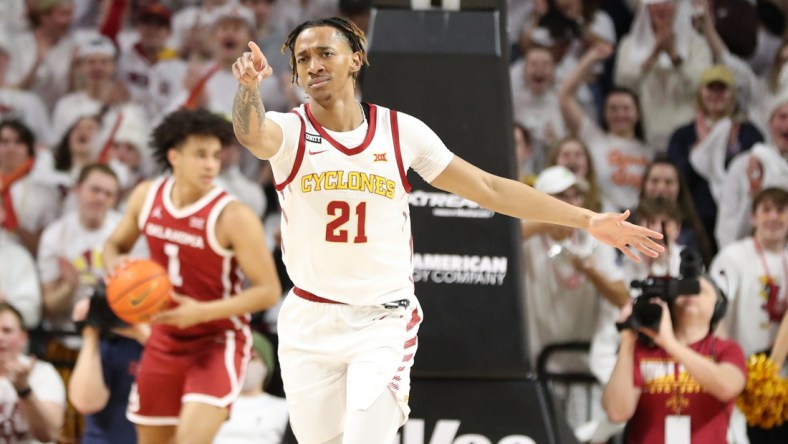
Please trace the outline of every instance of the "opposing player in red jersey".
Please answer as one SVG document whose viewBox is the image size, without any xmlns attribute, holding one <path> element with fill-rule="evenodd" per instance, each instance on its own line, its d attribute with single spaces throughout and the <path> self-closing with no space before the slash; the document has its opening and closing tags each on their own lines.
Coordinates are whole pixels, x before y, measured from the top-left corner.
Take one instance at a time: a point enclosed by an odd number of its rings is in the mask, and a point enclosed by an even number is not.
<svg viewBox="0 0 788 444">
<path fill-rule="evenodd" d="M 250 42 L 251 51 L 238 59 L 232 68 L 239 85 L 234 102 L 233 121 L 236 137 L 257 157 L 270 160 L 283 213 L 282 228 L 283 258 L 295 287 L 281 308 L 278 325 L 280 360 L 292 427 L 300 444 L 361 444 L 393 442 L 397 428 L 407 420 L 411 368 L 417 346 L 417 329 L 423 317 L 413 290 L 407 172 L 410 167 L 434 186 L 476 202 L 485 207 L 513 217 L 586 229 L 597 239 L 618 248 L 634 261 L 640 261 L 629 246 L 655 258 L 664 249 L 652 240 L 662 235 L 626 222 L 627 214 L 600 214 L 561 202 L 521 183 L 491 175 L 454 156 L 427 125 L 412 116 L 372 104 L 359 104 L 355 98 L 355 78 L 367 60 L 364 33 L 345 18 L 331 18 L 306 22 L 293 29 L 286 41 L 295 80 L 303 88 L 310 100 L 290 113 L 265 112 L 257 83 L 273 73 L 258 46 Z"/>
<path fill-rule="evenodd" d="M 139 443 L 210 443 L 228 414 L 229 406 L 239 393 L 250 354 L 251 338 L 248 322 L 249 314 L 272 306 L 278 301 L 281 291 L 273 260 L 265 244 L 262 224 L 253 211 L 212 183 L 220 170 L 220 152 L 233 138 L 230 122 L 205 110 L 180 110 L 166 117 L 153 133 L 155 156 L 161 165 L 171 168 L 172 175 L 142 183 L 132 193 L 123 219 L 105 245 L 104 255 L 107 268 L 116 272 L 140 235 L 146 238 L 151 258 L 166 268 L 175 290 L 173 298 L 177 306 L 154 317 L 152 332 L 144 351 L 136 383 L 130 395 L 127 416 L 136 425 Z M 250 285 L 242 290 L 245 275 Z"/>
</svg>

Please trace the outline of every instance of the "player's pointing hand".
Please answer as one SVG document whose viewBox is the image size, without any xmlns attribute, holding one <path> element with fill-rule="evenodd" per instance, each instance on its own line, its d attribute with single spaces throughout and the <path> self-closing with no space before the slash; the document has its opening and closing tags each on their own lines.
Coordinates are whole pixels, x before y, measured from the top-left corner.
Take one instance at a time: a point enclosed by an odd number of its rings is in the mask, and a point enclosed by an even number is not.
<svg viewBox="0 0 788 444">
<path fill-rule="evenodd" d="M 262 52 L 256 43 L 251 41 L 247 44 L 252 52 L 246 52 L 236 60 L 232 67 L 233 73 L 235 77 L 242 85 L 249 86 L 254 86 L 261 81 L 273 74 L 272 68 L 268 65 L 267 60 Z"/>
</svg>

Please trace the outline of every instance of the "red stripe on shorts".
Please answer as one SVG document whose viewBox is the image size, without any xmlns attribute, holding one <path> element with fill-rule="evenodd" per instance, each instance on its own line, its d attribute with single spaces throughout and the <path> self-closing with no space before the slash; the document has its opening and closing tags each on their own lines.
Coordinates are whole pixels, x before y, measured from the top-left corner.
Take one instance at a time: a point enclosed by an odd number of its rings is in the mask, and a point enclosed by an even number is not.
<svg viewBox="0 0 788 444">
<path fill-rule="evenodd" d="M 319 303 L 337 304 L 346 305 L 344 303 L 324 298 L 313 294 L 294 286 L 293 290 L 294 294 L 306 300 Z"/>
</svg>

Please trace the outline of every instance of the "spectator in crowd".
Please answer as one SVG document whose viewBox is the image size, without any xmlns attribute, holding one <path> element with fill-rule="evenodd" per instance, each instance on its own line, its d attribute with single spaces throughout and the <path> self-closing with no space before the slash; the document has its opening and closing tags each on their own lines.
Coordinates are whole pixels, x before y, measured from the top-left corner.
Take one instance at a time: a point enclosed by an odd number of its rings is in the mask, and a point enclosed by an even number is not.
<svg viewBox="0 0 788 444">
<path fill-rule="evenodd" d="M 226 93 L 237 85 L 231 70 L 232 65 L 251 39 L 255 28 L 255 17 L 252 11 L 238 3 L 230 2 L 213 10 L 208 23 L 213 36 L 210 47 L 212 57 L 204 62 L 179 63 L 174 61 L 166 64 L 167 77 L 184 79 L 181 85 L 175 85 L 179 90 L 173 95 L 174 99 L 164 111 L 165 114 L 182 107 L 192 109 L 201 107 L 225 116 L 230 116 L 232 112 L 233 96 Z M 261 92 L 270 102 L 271 109 L 283 111 L 289 105 L 278 80 L 275 76 L 265 80 L 260 84 Z"/>
<path fill-rule="evenodd" d="M 603 201 L 608 201 L 616 209 L 634 208 L 637 204 L 643 172 L 653 153 L 643 142 L 643 130 L 642 119 L 637 96 L 626 89 L 614 89 L 606 96 L 604 108 L 604 124 L 601 129 L 582 109 L 574 97 L 577 87 L 593 65 L 611 56 L 613 48 L 605 43 L 597 43 L 587 51 L 575 69 L 567 78 L 559 90 L 559 101 L 564 120 L 571 133 L 583 140 L 588 145 L 597 174 Z"/>
<path fill-rule="evenodd" d="M 677 129 L 670 138 L 667 155 L 679 168 L 685 179 L 698 215 L 707 233 L 715 233 L 717 210 L 716 201 L 720 198 L 719 179 L 714 180 L 713 175 L 724 175 L 724 170 L 737 154 L 747 151 L 755 144 L 763 141 L 763 137 L 758 129 L 750 123 L 738 117 L 733 73 L 723 65 L 713 65 L 702 73 L 697 94 L 697 115 L 693 121 Z M 724 167 L 718 171 L 714 171 L 716 164 Z M 712 180 L 712 189 L 706 179 Z M 716 242 L 711 246 L 716 252 Z"/>
<path fill-rule="evenodd" d="M 556 89 L 554 60 L 551 52 L 546 47 L 532 46 L 526 50 L 524 59 L 513 64 L 510 71 L 512 90 L 514 120 L 528 130 L 532 143 L 532 161 L 537 171 L 543 167 L 547 149 L 567 134 L 560 111 Z"/>
<path fill-rule="evenodd" d="M 269 61 L 273 68 L 275 66 L 277 76 L 281 78 L 286 78 L 288 86 L 290 82 L 287 56 L 281 52 L 281 46 L 286 38 L 286 34 L 280 23 L 275 22 L 273 15 L 278 0 L 242 0 L 241 4 L 249 9 L 253 12 L 255 20 L 255 29 L 252 35 L 252 40 L 256 42 L 261 49 L 267 54 L 271 54 Z"/>
<path fill-rule="evenodd" d="M 35 261 L 30 253 L 24 248 L 9 238 L 4 231 L 0 229 L 0 261 L 3 265 L 0 271 L 0 300 L 12 304 L 20 313 L 23 317 L 25 329 L 33 329 L 37 327 L 40 320 L 41 306 L 41 288 L 36 268 Z M 0 224 L 4 223 L 5 213 L 2 195 L 0 195 Z"/>
<path fill-rule="evenodd" d="M 217 184 L 251 208 L 256 215 L 262 219 L 265 214 L 267 202 L 261 185 L 252 181 L 242 174 L 240 167 L 242 148 L 234 141 L 228 146 L 223 148 L 221 152 L 221 170 L 219 175 L 216 180 Z M 227 125 L 233 125 L 228 120 Z"/>
<path fill-rule="evenodd" d="M 682 216 L 681 211 L 675 202 L 664 200 L 655 200 L 645 199 L 640 202 L 633 218 L 634 223 L 649 228 L 658 232 L 662 232 L 664 227 L 664 237 L 662 241 L 666 247 L 666 253 L 661 255 L 657 258 L 651 258 L 641 254 L 641 263 L 627 261 L 621 265 L 625 282 L 629 285 L 632 281 L 645 279 L 650 276 L 668 276 L 679 277 L 680 253 L 684 250 L 684 246 L 678 243 Z M 594 336 L 591 347 L 591 353 L 590 368 L 601 383 L 606 384 L 609 379 L 614 367 L 619 343 L 619 337 L 615 324 L 618 313 L 614 313 L 613 317 L 604 322 Z"/>
<path fill-rule="evenodd" d="M 73 17 L 73 0 L 32 0 L 28 2 L 30 19 L 32 30 L 22 31 L 14 35 L 14 46 L 11 57 L 11 63 L 6 79 L 8 83 L 37 93 L 47 107 L 53 107 L 57 100 L 70 89 L 69 83 L 72 55 L 76 47 L 76 34 L 70 31 Z"/>
<path fill-rule="evenodd" d="M 566 17 L 576 22 L 581 30 L 583 42 L 588 46 L 600 40 L 613 45 L 616 43 L 616 35 L 613 22 L 607 13 L 600 9 L 597 1 L 593 0 L 554 0 L 555 7 Z"/>
<path fill-rule="evenodd" d="M 715 234 L 717 242 L 720 248 L 746 236 L 751 230 L 750 203 L 756 193 L 768 187 L 778 187 L 788 190 L 788 94 L 783 94 L 772 100 L 769 114 L 770 145 L 758 143 L 749 151 L 736 157 L 731 163 L 721 180 L 719 208 Z M 711 167 L 718 171 L 722 169 L 718 158 L 716 164 Z"/>
<path fill-rule="evenodd" d="M 295 0 L 291 1 L 279 1 L 275 4 L 273 14 L 273 22 L 279 24 L 280 28 L 284 30 L 288 30 L 292 29 L 304 21 L 339 15 L 338 4 L 338 0 Z"/>
<path fill-rule="evenodd" d="M 140 10 L 137 21 L 137 37 L 133 44 L 128 47 L 121 46 L 118 68 L 119 73 L 118 78 L 122 80 L 128 89 L 131 101 L 145 110 L 146 118 L 150 121 L 158 115 L 161 108 L 167 105 L 172 93 L 174 79 L 167 78 L 163 71 L 159 69 L 161 61 L 170 60 L 177 57 L 177 53 L 167 46 L 167 41 L 171 34 L 171 12 L 163 5 L 156 3 L 151 3 Z"/>
<path fill-rule="evenodd" d="M 35 154 L 35 137 L 29 127 L 17 120 L 0 121 L 0 194 L 2 194 L 5 212 L 5 220 L 1 227 L 34 255 L 37 251 L 39 239 L 43 229 L 57 217 L 59 205 L 59 193 L 47 177 L 51 169 L 44 154 Z"/>
<path fill-rule="evenodd" d="M 548 50 L 553 57 L 554 84 L 559 86 L 574 68 L 583 49 L 587 43 L 584 38 L 588 37 L 589 42 L 594 40 L 583 25 L 576 20 L 565 15 L 554 0 L 544 0 L 534 4 L 532 11 L 532 20 L 524 29 L 519 44 L 522 52 L 526 53 L 531 46 L 537 46 Z M 592 91 L 587 84 L 583 83 L 576 91 L 576 98 L 586 113 L 596 120 L 598 106 Z M 615 43 L 614 38 L 610 43 Z"/>
<path fill-rule="evenodd" d="M 537 355 L 547 344 L 575 340 L 589 340 L 596 328 L 597 316 L 602 308 L 600 303 L 602 299 L 607 300 L 606 305 L 622 306 L 630 299 L 619 268 L 616 264 L 615 251 L 603 245 L 599 245 L 580 231 L 561 226 L 531 222 L 531 228 L 523 241 L 523 253 L 526 258 L 524 276 L 527 312 L 527 321 L 532 362 L 536 362 Z M 536 181 L 535 188 L 573 205 L 583 206 L 588 185 L 563 166 L 554 166 L 542 171 Z"/>
<path fill-rule="evenodd" d="M 251 359 L 246 370 L 240 395 L 234 402 L 229 418 L 222 426 L 214 439 L 214 444 L 280 444 L 286 429 L 288 421 L 287 403 L 284 399 L 268 394 L 264 390 L 270 381 L 275 364 L 275 352 L 270 342 L 260 333 L 254 332 Z"/>
<path fill-rule="evenodd" d="M 694 112 L 694 96 L 701 74 L 711 63 L 711 54 L 705 39 L 695 32 L 691 22 L 690 1 L 674 0 L 642 0 L 639 6 L 631 32 L 623 38 L 619 48 L 615 71 L 615 83 L 636 91 L 642 101 L 644 118 L 648 123 L 646 130 L 646 140 L 653 149 L 664 153 L 670 135 L 676 127 L 692 119 Z"/>
<path fill-rule="evenodd" d="M 90 296 L 96 283 L 103 278 L 103 267 L 101 255 L 102 246 L 120 220 L 120 214 L 112 210 L 117 201 L 119 189 L 117 177 L 107 165 L 89 164 L 82 169 L 75 190 L 77 209 L 64 215 L 45 229 L 39 248 L 38 263 L 43 289 L 43 297 L 45 328 L 64 331 L 75 331 L 71 316 L 75 302 Z M 74 349 L 78 348 L 78 341 L 66 341 L 67 348 Z"/>
<path fill-rule="evenodd" d="M 80 110 L 85 114 L 99 115 L 103 108 L 119 105 L 128 99 L 128 92 L 122 82 L 116 81 L 116 48 L 111 40 L 103 36 L 97 36 L 82 43 L 78 46 L 74 67 L 78 77 L 79 89 L 60 98 L 55 106 L 53 113 L 53 125 L 56 138 L 60 139 L 80 116 L 73 111 Z"/>
<path fill-rule="evenodd" d="M 513 125 L 513 137 L 515 149 L 515 154 L 517 162 L 517 173 L 520 181 L 532 185 L 535 180 L 538 170 L 535 164 L 533 149 L 532 138 L 529 131 L 523 126 L 515 122 Z"/>
<path fill-rule="evenodd" d="M 783 41 L 782 45 L 774 52 L 773 61 L 765 76 L 759 76 L 755 74 L 752 67 L 745 61 L 731 52 L 715 28 L 715 20 L 708 2 L 704 0 L 697 4 L 703 8 L 702 15 L 701 28 L 709 44 L 715 61 L 728 67 L 734 73 L 736 89 L 736 95 L 740 102 L 743 110 L 754 124 L 764 133 L 769 133 L 769 118 L 770 98 L 777 95 L 788 86 L 788 70 L 783 69 L 788 59 L 788 41 Z"/>
<path fill-rule="evenodd" d="M 751 211 L 751 217 L 754 230 L 753 235 L 730 244 L 723 248 L 712 263 L 711 273 L 726 291 L 730 302 L 730 313 L 723 322 L 722 329 L 732 339 L 741 344 L 746 357 L 767 350 L 775 343 L 780 323 L 785 316 L 788 305 L 788 209 L 788 191 L 778 188 L 766 188 L 754 196 Z M 752 443 L 786 442 L 788 435 L 788 425 L 771 432 L 750 427 L 747 432 Z"/>
<path fill-rule="evenodd" d="M 43 289 L 43 330 L 53 333 L 53 338 L 46 343 L 46 359 L 73 365 L 76 361 L 78 349 L 81 343 L 80 338 L 68 334 L 76 331 L 71 316 L 74 303 L 91 295 L 96 284 L 104 275 L 101 247 L 121 218 L 120 214 L 112 210 L 117 201 L 119 189 L 118 177 L 108 166 L 99 164 L 88 164 L 81 170 L 74 191 L 76 209 L 66 213 L 44 231 L 39 247 L 38 266 Z M 79 420 L 73 406 L 68 406 L 67 413 L 65 435 L 72 439 L 78 436 Z M 68 382 L 71 372 L 71 365 L 59 369 L 64 380 Z"/>
<path fill-rule="evenodd" d="M 753 235 L 737 241 L 723 248 L 712 263 L 711 272 L 729 296 L 731 311 L 722 325 L 731 338 L 739 342 L 747 356 L 771 348 L 779 325 L 788 306 L 788 217 L 788 191 L 778 188 L 768 188 L 756 194 L 751 209 L 751 216 L 754 229 Z"/>
<path fill-rule="evenodd" d="M 667 252 L 654 259 L 641 254 L 641 263 L 626 261 L 621 265 L 624 281 L 628 284 L 635 280 L 643 280 L 649 277 L 679 276 L 681 260 L 680 255 L 684 248 L 678 241 L 682 217 L 681 212 L 675 201 L 660 199 L 656 200 L 642 199 L 639 203 L 633 217 L 633 222 L 664 234 L 663 242 Z M 615 324 L 619 313 L 612 311 L 604 312 L 608 317 L 600 320 L 599 326 L 592 339 L 589 354 L 589 368 L 600 383 L 605 386 L 610 378 L 616 363 L 618 350 L 620 345 L 620 336 Z M 606 442 L 614 435 L 622 431 L 624 427 L 612 424 L 606 416 L 594 419 L 580 429 L 579 439 L 585 439 L 595 442 Z M 638 296 L 637 291 L 630 288 L 633 296 Z"/>
<path fill-rule="evenodd" d="M 53 366 L 48 363 L 23 354 L 28 339 L 21 314 L 9 303 L 2 301 L 0 305 L 0 409 L 4 412 L 0 434 L 2 441 L 11 443 L 46 442 L 55 442 L 63 422 L 65 399 L 65 389 L 62 381 Z"/>
<path fill-rule="evenodd" d="M 664 156 L 658 156 L 646 167 L 640 192 L 640 200 L 665 200 L 676 204 L 682 217 L 679 221 L 680 232 L 677 243 L 694 249 L 700 253 L 706 266 L 710 264 L 714 254 L 708 235 L 696 212 L 693 200 L 680 170 L 671 160 Z"/>
<path fill-rule="evenodd" d="M 611 204 L 603 204 L 599 187 L 597 180 L 596 170 L 587 146 L 580 139 L 573 137 L 569 137 L 555 144 L 549 151 L 547 156 L 546 167 L 558 165 L 565 167 L 588 184 L 588 189 L 585 195 L 585 202 L 584 207 L 597 212 L 612 210 Z"/>
<path fill-rule="evenodd" d="M 600 320 L 610 318 L 605 312 L 615 312 L 617 306 L 623 306 L 630 298 L 617 263 L 615 251 L 606 245 L 599 245 L 582 231 L 557 225 L 529 222 L 522 246 L 524 260 L 524 304 L 531 363 L 536 363 L 538 357 L 546 346 L 568 342 L 581 341 L 589 342 L 598 328 Z M 553 166 L 542 171 L 536 181 L 535 188 L 575 206 L 583 206 L 588 185 L 563 166 Z M 564 372 L 587 371 L 587 362 L 572 355 L 563 354 L 552 360 L 547 370 Z M 568 395 L 569 403 L 588 402 L 587 395 L 570 391 Z M 571 426 L 579 425 L 580 419 L 571 415 L 568 419 Z"/>
<path fill-rule="evenodd" d="M 228 3 L 228 0 L 205 0 L 197 4 L 192 3 L 176 12 L 172 18 L 172 34 L 168 45 L 177 51 L 182 59 L 189 60 L 195 59 L 210 58 L 211 54 L 210 45 L 211 35 L 208 28 L 212 19 L 212 15 L 215 9 Z"/>
<path fill-rule="evenodd" d="M 611 421 L 615 423 L 627 422 L 626 442 L 644 444 L 675 442 L 726 443 L 729 421 L 736 397 L 744 390 L 746 378 L 745 360 L 740 346 L 736 342 L 714 336 L 715 325 L 724 314 L 725 297 L 711 280 L 704 276 L 700 280 L 700 292 L 696 295 L 681 295 L 670 305 L 660 299 L 656 303 L 662 308 L 661 320 L 656 331 L 642 326 L 636 331 L 629 328 L 622 330 L 617 362 L 603 393 L 603 405 Z M 630 303 L 622 309 L 619 321 L 625 321 L 633 311 Z M 638 334 L 647 335 L 656 346 L 651 348 L 638 338 Z"/>
<path fill-rule="evenodd" d="M 48 110 L 36 94 L 16 87 L 8 83 L 7 76 L 12 50 L 10 40 L 0 29 L 0 121 L 16 119 L 21 121 L 32 130 L 38 140 L 47 144 L 52 142 L 52 135 Z"/>
<path fill-rule="evenodd" d="M 75 304 L 72 321 L 85 323 L 81 334 L 83 342 L 68 385 L 68 398 L 80 414 L 85 415 L 86 425 L 81 444 L 137 444 L 135 427 L 125 416 L 131 387 L 134 382 L 142 351 L 142 347 L 150 334 L 150 326 L 146 324 L 137 324 L 123 328 L 110 328 L 112 321 L 98 313 L 97 307 L 90 308 L 91 304 L 100 304 L 99 299 L 104 296 L 95 295 L 92 299 L 84 299 Z M 104 298 L 103 303 L 105 311 L 109 309 Z"/>
<path fill-rule="evenodd" d="M 142 180 L 152 177 L 155 173 L 155 167 L 148 144 L 148 140 L 150 136 L 150 130 L 145 121 L 137 114 L 125 115 L 113 135 L 104 134 L 113 130 L 105 126 L 98 140 L 104 140 L 111 137 L 108 165 L 118 174 L 118 170 L 125 170 L 128 175 L 126 182 L 121 184 L 122 188 L 121 203 L 125 200 L 125 193 Z"/>
</svg>

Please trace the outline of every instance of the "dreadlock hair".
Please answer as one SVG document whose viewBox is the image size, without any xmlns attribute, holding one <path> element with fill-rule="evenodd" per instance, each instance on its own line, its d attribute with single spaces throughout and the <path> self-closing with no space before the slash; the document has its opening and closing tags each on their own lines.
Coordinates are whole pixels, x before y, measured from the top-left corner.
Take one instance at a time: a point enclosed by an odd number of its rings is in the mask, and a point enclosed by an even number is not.
<svg viewBox="0 0 788 444">
<path fill-rule="evenodd" d="M 184 142 L 191 136 L 210 136 L 218 138 L 223 147 L 235 142 L 232 124 L 219 115 L 203 109 L 188 110 L 181 109 L 168 115 L 154 130 L 152 135 L 151 144 L 154 159 L 164 170 L 171 170 L 172 166 L 167 158 L 167 154 L 170 149 L 179 149 Z"/>
<path fill-rule="evenodd" d="M 284 55 L 286 50 L 290 50 L 290 63 L 292 74 L 292 82 L 297 84 L 298 78 L 294 48 L 297 38 L 304 30 L 315 27 L 327 26 L 336 29 L 345 39 L 353 52 L 360 52 L 362 65 L 369 65 L 366 49 L 365 49 L 367 41 L 363 31 L 359 28 L 351 21 L 342 17 L 332 17 L 303 22 L 291 31 L 280 50 Z M 358 75 L 357 71 L 354 75 L 354 77 Z"/>
</svg>

